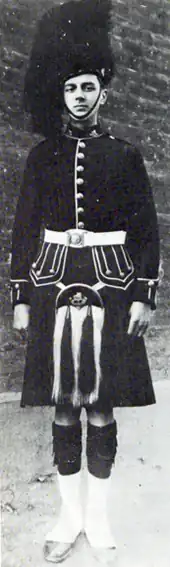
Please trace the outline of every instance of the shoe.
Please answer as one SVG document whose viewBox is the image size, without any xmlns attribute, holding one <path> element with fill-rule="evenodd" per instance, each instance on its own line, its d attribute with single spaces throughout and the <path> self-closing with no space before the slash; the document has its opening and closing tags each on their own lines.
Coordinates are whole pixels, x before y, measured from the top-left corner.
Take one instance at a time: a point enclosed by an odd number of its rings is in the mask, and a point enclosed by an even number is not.
<svg viewBox="0 0 170 567">
<path fill-rule="evenodd" d="M 74 542 L 70 543 L 59 542 L 51 541 L 46 541 L 44 547 L 44 556 L 47 562 L 56 563 L 62 563 L 69 555 L 73 549 L 75 544 L 76 544 L 76 539 Z"/>
</svg>

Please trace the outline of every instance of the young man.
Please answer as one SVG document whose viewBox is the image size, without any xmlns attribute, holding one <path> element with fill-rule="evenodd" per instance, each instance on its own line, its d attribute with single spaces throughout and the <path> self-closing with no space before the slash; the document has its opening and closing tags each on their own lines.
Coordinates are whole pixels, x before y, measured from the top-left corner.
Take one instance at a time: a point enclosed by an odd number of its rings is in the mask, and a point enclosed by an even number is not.
<svg viewBox="0 0 170 567">
<path fill-rule="evenodd" d="M 84 0 L 65 4 L 45 15 L 39 27 L 32 52 L 30 66 L 26 79 L 25 94 L 28 107 L 32 115 L 34 129 L 44 135 L 45 140 L 33 149 L 29 155 L 17 208 L 13 236 L 12 273 L 14 316 L 14 328 L 20 330 L 29 328 L 27 356 L 21 405 L 55 405 L 55 419 L 53 423 L 53 442 L 54 462 L 58 467 L 58 478 L 62 500 L 62 506 L 58 522 L 46 537 L 45 554 L 47 561 L 59 562 L 66 558 L 83 528 L 92 548 L 111 549 L 116 546 L 108 522 L 107 501 L 112 469 L 117 449 L 117 429 L 113 414 L 113 407 L 153 404 L 155 400 L 143 338 L 150 319 L 151 309 L 155 309 L 155 294 L 158 282 L 159 251 L 157 222 L 150 184 L 140 152 L 128 142 L 113 137 L 102 131 L 98 119 L 99 108 L 106 102 L 108 85 L 114 73 L 114 61 L 108 38 L 110 19 L 110 3 L 105 0 Z M 80 495 L 81 465 L 81 427 L 80 416 L 82 406 L 87 410 L 87 459 L 88 493 L 84 521 Z M 39 236 L 42 225 L 45 229 L 41 248 L 38 253 Z M 62 130 L 62 111 L 67 113 L 68 125 Z"/>
</svg>

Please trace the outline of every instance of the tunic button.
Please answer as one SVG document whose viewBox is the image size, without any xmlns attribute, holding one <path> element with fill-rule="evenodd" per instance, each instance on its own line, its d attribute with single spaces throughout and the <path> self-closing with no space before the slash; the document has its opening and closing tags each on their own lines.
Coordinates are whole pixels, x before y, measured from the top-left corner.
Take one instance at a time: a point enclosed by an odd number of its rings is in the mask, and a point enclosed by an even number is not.
<svg viewBox="0 0 170 567">
<path fill-rule="evenodd" d="M 76 169 L 78 169 L 76 170 L 80 172 L 84 171 L 84 166 L 80 165 L 79 166 L 78 165 Z"/>
<path fill-rule="evenodd" d="M 84 197 L 85 196 L 81 193 L 77 193 L 77 199 L 83 199 Z"/>
<path fill-rule="evenodd" d="M 149 288 L 150 287 L 153 287 L 155 284 L 156 283 L 152 280 L 151 279 L 148 283 Z"/>
<path fill-rule="evenodd" d="M 86 146 L 85 142 L 81 141 L 80 143 L 79 141 L 79 147 L 81 148 L 85 148 Z"/>
<path fill-rule="evenodd" d="M 78 207 L 77 212 L 80 213 L 84 213 L 84 208 L 80 207 Z"/>
<path fill-rule="evenodd" d="M 85 182 L 84 181 L 82 178 L 78 178 L 77 180 L 77 184 L 80 185 L 81 185 Z"/>
<path fill-rule="evenodd" d="M 84 159 L 85 157 L 84 153 L 80 152 L 77 154 L 77 157 L 80 159 Z"/>
<path fill-rule="evenodd" d="M 83 229 L 85 225 L 84 226 L 84 222 L 78 222 L 78 228 Z"/>
<path fill-rule="evenodd" d="M 15 285 L 15 289 L 19 289 L 19 284 L 17 282 Z"/>
</svg>

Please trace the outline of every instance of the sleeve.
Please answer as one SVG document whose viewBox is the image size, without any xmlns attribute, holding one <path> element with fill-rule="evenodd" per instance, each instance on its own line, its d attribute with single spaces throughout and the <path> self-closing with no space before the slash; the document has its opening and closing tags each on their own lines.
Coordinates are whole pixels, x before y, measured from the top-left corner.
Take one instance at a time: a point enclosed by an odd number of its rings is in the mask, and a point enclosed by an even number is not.
<svg viewBox="0 0 170 567">
<path fill-rule="evenodd" d="M 23 177 L 23 181 L 21 187 L 20 194 L 17 205 L 15 219 L 13 228 L 12 245 L 11 276 L 12 303 L 13 307 L 17 304 L 22 303 L 29 304 L 30 288 L 29 270 L 38 248 L 41 222 L 41 208 L 40 183 L 37 165 L 37 148 L 34 148 L 30 153 L 27 161 Z"/>
<path fill-rule="evenodd" d="M 157 218 L 155 206 L 153 198 L 151 186 L 141 153 L 136 147 L 131 152 L 129 170 L 129 189 L 132 195 L 132 199 L 129 214 L 128 241 L 128 245 L 134 262 L 135 270 L 135 278 L 133 295 L 132 300 L 150 304 L 152 309 L 156 309 L 156 293 L 159 280 L 159 262 L 160 258 L 159 245 L 159 234 Z"/>
</svg>

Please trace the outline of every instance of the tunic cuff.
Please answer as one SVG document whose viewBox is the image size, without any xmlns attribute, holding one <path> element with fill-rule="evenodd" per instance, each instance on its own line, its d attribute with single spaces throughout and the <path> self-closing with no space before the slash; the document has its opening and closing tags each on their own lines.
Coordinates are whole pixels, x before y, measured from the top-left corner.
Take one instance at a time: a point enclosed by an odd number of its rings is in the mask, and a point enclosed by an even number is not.
<svg viewBox="0 0 170 567">
<path fill-rule="evenodd" d="M 29 305 L 30 303 L 30 290 L 31 282 L 26 280 L 16 280 L 11 281 L 11 301 L 13 309 L 16 305 L 21 304 L 25 304 Z"/>
<path fill-rule="evenodd" d="M 133 296 L 133 301 L 137 301 L 145 303 L 150 305 L 151 309 L 155 311 L 157 303 L 156 300 L 156 295 L 158 284 L 158 279 L 137 278 L 135 281 L 135 286 Z"/>
</svg>

